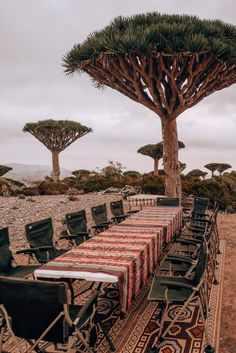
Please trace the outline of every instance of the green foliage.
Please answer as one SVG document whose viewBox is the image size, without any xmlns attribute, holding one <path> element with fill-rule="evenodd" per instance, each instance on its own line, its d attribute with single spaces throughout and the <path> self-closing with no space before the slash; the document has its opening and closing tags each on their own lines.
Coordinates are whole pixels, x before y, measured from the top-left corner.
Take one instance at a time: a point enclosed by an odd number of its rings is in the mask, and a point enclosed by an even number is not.
<svg viewBox="0 0 236 353">
<path fill-rule="evenodd" d="M 207 174 L 207 172 L 202 171 L 199 169 L 194 169 L 190 171 L 187 175 L 191 177 L 202 177 L 204 178 Z"/>
<path fill-rule="evenodd" d="M 79 138 L 92 131 L 92 129 L 79 123 L 79 122 L 67 120 L 58 120 L 48 119 L 32 123 L 28 123 L 23 127 L 23 131 L 31 133 L 35 137 L 42 143 L 52 152 L 60 152 L 62 151 Z"/>
<path fill-rule="evenodd" d="M 91 192 L 95 192 L 104 190 L 110 187 L 120 188 L 124 186 L 124 183 L 122 179 L 120 180 L 115 179 L 110 177 L 107 177 L 103 175 L 97 175 L 92 177 L 80 184 L 80 188 L 84 190 L 85 193 Z"/>
<path fill-rule="evenodd" d="M 75 131 L 75 132 L 79 131 L 84 132 L 90 132 L 93 130 L 92 129 L 79 123 L 79 122 L 67 120 L 63 120 L 45 119 L 47 120 L 42 120 L 37 122 L 31 123 L 26 123 L 23 129 L 24 132 L 28 132 L 32 133 L 31 131 L 38 132 L 46 130 L 55 130 L 53 131 L 61 130 L 66 133 L 67 132 Z"/>
<path fill-rule="evenodd" d="M 107 177 L 117 177 L 119 178 L 122 174 L 122 172 L 124 168 L 120 162 L 116 161 L 108 161 L 108 165 L 101 169 L 101 174 Z"/>
<path fill-rule="evenodd" d="M 76 182 L 76 178 L 74 177 L 66 177 L 62 180 L 61 181 L 61 182 L 67 185 L 71 188 L 73 188 L 75 186 Z"/>
<path fill-rule="evenodd" d="M 214 176 L 214 172 L 217 171 L 220 175 L 226 170 L 230 168 L 232 168 L 230 164 L 224 163 L 211 163 L 206 165 L 205 164 L 205 168 L 209 169 L 212 173 L 212 176 Z"/>
<path fill-rule="evenodd" d="M 193 194 L 194 196 L 207 197 L 213 204 L 216 200 L 222 208 L 226 208 L 229 205 L 236 205 L 236 179 L 232 180 L 228 176 L 216 177 L 211 179 L 205 180 L 200 180 L 199 178 L 195 177 L 186 176 L 182 178 L 182 182 L 183 192 L 187 194 Z"/>
<path fill-rule="evenodd" d="M 164 177 L 151 175 L 149 174 L 150 175 L 145 174 L 147 175 L 143 176 L 140 186 L 142 191 L 142 193 L 151 194 L 164 194 Z"/>
<path fill-rule="evenodd" d="M 89 170 L 84 169 L 80 169 L 78 170 L 72 171 L 72 173 L 76 178 L 80 180 L 81 179 L 87 178 L 91 173 L 91 171 Z"/>
<path fill-rule="evenodd" d="M 217 168 L 217 172 L 218 171 L 220 175 L 226 170 L 230 168 L 231 168 L 233 167 L 229 164 L 225 163 L 219 163 Z"/>
<path fill-rule="evenodd" d="M 123 174 L 125 177 L 129 177 L 132 178 L 137 179 L 141 178 L 141 174 L 137 171 L 130 170 L 123 172 Z"/>
<path fill-rule="evenodd" d="M 140 147 L 137 151 L 137 152 L 150 157 L 154 159 L 161 159 L 163 156 L 163 141 L 156 144 L 150 144 Z M 185 146 L 183 142 L 179 141 L 178 140 L 179 148 L 180 149 L 185 147 Z"/>
<path fill-rule="evenodd" d="M 56 195 L 65 194 L 69 188 L 69 186 L 61 182 L 57 183 L 44 180 L 38 186 L 38 191 L 40 195 Z"/>
<path fill-rule="evenodd" d="M 37 196 L 39 195 L 39 191 L 37 186 L 31 186 L 29 187 L 24 187 L 22 190 L 22 194 L 26 196 Z"/>
<path fill-rule="evenodd" d="M 14 193 L 14 191 L 10 183 L 6 180 L 2 178 L 0 178 L 0 196 L 12 196 Z"/>
<path fill-rule="evenodd" d="M 214 176 L 214 172 L 217 171 L 217 170 L 219 163 L 208 163 L 210 164 L 205 164 L 207 165 L 203 166 L 212 172 L 212 176 Z"/>
<path fill-rule="evenodd" d="M 0 178 L 2 176 L 11 170 L 12 170 L 12 168 L 4 165 L 0 165 Z"/>
<path fill-rule="evenodd" d="M 131 52 L 150 54 L 156 56 L 159 52 L 171 56 L 176 53 L 186 56 L 196 53 L 212 53 L 220 60 L 236 63 L 236 27 L 232 25 L 224 23 L 218 20 L 202 20 L 194 16 L 182 15 L 170 15 L 153 12 L 154 13 L 140 14 L 129 17 L 118 17 L 113 20 L 110 25 L 101 30 L 90 34 L 86 40 L 81 44 L 75 44 L 63 59 L 66 73 L 71 74 L 88 62 L 92 62 L 104 55 L 109 56 L 116 54 L 123 54 Z"/>
</svg>

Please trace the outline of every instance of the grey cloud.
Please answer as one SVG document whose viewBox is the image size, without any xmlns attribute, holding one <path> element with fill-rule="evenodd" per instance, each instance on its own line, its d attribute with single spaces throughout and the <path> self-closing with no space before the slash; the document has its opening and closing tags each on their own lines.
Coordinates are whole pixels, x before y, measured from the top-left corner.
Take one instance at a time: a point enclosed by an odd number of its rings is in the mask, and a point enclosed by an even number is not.
<svg viewBox="0 0 236 353">
<path fill-rule="evenodd" d="M 0 5 L 0 39 L 1 47 L 0 68 L 0 163 L 14 162 L 51 164 L 50 152 L 35 138 L 21 131 L 26 122 L 48 118 L 77 120 L 93 128 L 94 132 L 78 140 L 61 154 L 61 164 L 70 169 L 81 167 L 93 169 L 97 166 L 103 167 L 109 159 L 121 161 L 128 169 L 137 169 L 141 171 L 148 171 L 152 169 L 152 160 L 136 153 L 137 149 L 144 144 L 159 142 L 161 138 L 160 119 L 152 112 L 109 88 L 102 91 L 94 88 L 89 77 L 85 75 L 70 77 L 63 75 L 62 58 L 73 44 L 83 41 L 89 33 L 104 27 L 115 17 L 119 15 L 125 16 L 143 12 L 158 11 L 164 13 L 185 13 L 207 18 L 218 18 L 235 24 L 236 16 L 236 6 L 233 0 L 216 0 L 213 7 L 212 0 L 187 1 L 183 0 L 121 0 L 117 1 L 103 0 L 96 1 L 82 0 L 42 0 L 38 1 L 28 0 L 1 0 Z M 178 127 L 179 139 L 186 143 L 186 149 L 180 152 L 180 160 L 186 163 L 188 170 L 216 160 L 230 163 L 236 167 L 235 142 L 236 116 L 235 87 L 230 87 L 207 98 L 193 108 L 188 110 L 178 118 Z"/>
</svg>

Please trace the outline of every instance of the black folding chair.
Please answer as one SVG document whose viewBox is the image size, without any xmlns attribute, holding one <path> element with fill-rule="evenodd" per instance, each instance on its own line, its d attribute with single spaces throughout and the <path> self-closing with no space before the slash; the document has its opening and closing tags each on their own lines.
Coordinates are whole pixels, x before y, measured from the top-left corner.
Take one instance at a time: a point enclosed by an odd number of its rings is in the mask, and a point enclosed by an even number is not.
<svg viewBox="0 0 236 353">
<path fill-rule="evenodd" d="M 156 202 L 157 206 L 168 207 L 178 207 L 180 206 L 180 202 L 179 198 L 157 198 Z"/>
<path fill-rule="evenodd" d="M 87 226 L 87 221 L 85 209 L 80 211 L 66 214 L 65 218 L 65 222 L 67 231 L 67 235 L 63 235 L 59 238 L 68 240 L 70 245 L 79 245 L 90 238 L 90 234 L 89 230 Z"/>
<path fill-rule="evenodd" d="M 73 305 L 69 305 L 67 285 L 62 282 L 54 282 L 21 280 L 17 279 L 7 279 L 0 277 L 0 313 L 4 318 L 1 328 L 1 332 L 0 353 L 3 353 L 4 344 L 3 339 L 5 330 L 8 330 L 15 346 L 22 353 L 45 352 L 45 349 L 53 346 L 57 352 L 61 350 L 68 353 L 84 353 L 83 346 L 88 353 L 93 353 L 93 346 L 95 345 L 97 336 L 97 327 L 100 325 L 103 330 L 103 326 L 97 319 L 97 308 L 99 291 L 100 287 L 96 289 L 84 304 Z M 110 348 L 114 350 L 114 346 L 105 330 L 105 336 L 109 338 Z M 28 344 L 29 348 L 25 349 L 25 340 Z"/>
<path fill-rule="evenodd" d="M 198 263 L 197 264 L 195 274 L 193 279 L 191 279 L 180 277 L 174 277 L 158 275 L 155 275 L 148 298 L 149 300 L 156 301 L 160 304 L 160 326 L 157 338 L 157 343 L 149 352 L 158 353 L 165 338 L 170 329 L 175 323 L 188 305 L 195 301 L 198 303 L 203 322 L 207 345 L 206 343 L 205 352 L 209 353 L 213 353 L 214 350 L 210 343 L 207 330 L 208 303 L 206 301 L 205 285 L 206 279 L 206 270 L 208 261 L 207 244 L 204 242 L 199 253 Z M 167 326 L 163 331 L 165 320 L 168 314 L 169 309 L 172 304 L 181 306 L 174 319 L 168 322 Z"/>
<path fill-rule="evenodd" d="M 119 223 L 124 220 L 128 217 L 129 217 L 131 213 L 133 213 L 132 211 L 127 213 L 127 214 L 124 213 L 124 209 L 122 200 L 117 200 L 119 201 L 112 201 L 110 204 L 111 212 L 113 216 L 111 219 L 116 223 Z"/>
<path fill-rule="evenodd" d="M 93 218 L 95 225 L 91 227 L 94 229 L 95 234 L 97 234 L 109 228 L 110 225 L 113 224 L 113 221 L 109 221 L 107 216 L 107 212 L 106 203 L 91 208 L 92 219 Z"/>
<path fill-rule="evenodd" d="M 37 265 L 26 265 L 28 266 L 20 265 L 14 265 L 15 260 L 10 249 L 9 231 L 7 227 L 5 227 L 0 229 L 0 276 L 25 278 L 23 277 L 31 276 L 35 270 L 40 266 Z"/>
<path fill-rule="evenodd" d="M 51 218 L 45 219 L 28 224 L 25 227 L 25 234 L 31 248 L 17 250 L 18 255 L 21 253 L 28 254 L 32 257 L 40 264 L 46 263 L 51 260 L 68 251 L 70 249 L 60 249 L 56 248 L 54 244 L 57 242 L 53 236 L 54 231 Z"/>
</svg>

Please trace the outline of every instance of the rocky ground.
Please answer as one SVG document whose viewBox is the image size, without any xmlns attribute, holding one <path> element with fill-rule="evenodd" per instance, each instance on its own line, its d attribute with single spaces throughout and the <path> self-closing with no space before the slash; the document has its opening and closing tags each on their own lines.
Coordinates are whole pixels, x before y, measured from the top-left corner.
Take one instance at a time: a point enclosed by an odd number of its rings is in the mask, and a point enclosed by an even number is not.
<svg viewBox="0 0 236 353">
<path fill-rule="evenodd" d="M 26 245 L 24 234 L 24 226 L 28 223 L 45 218 L 52 217 L 56 238 L 59 237 L 64 228 L 62 221 L 66 213 L 74 212 L 85 208 L 89 226 L 93 225 L 90 209 L 93 206 L 106 202 L 108 211 L 108 216 L 111 216 L 109 204 L 111 201 L 120 199 L 121 195 L 111 194 L 94 193 L 72 197 L 67 195 L 47 196 L 27 197 L 23 199 L 16 197 L 0 197 L 0 227 L 7 226 L 9 227 L 11 242 L 11 247 L 13 251 Z M 236 353 L 236 260 L 236 214 L 228 214 L 220 213 L 218 220 L 218 225 L 221 238 L 226 240 L 226 257 L 224 281 L 222 314 L 221 333 L 221 342 L 220 353 Z M 25 259 L 18 255 L 17 260 L 22 263 Z M 124 202 L 126 211 L 128 208 L 128 203 Z"/>
</svg>

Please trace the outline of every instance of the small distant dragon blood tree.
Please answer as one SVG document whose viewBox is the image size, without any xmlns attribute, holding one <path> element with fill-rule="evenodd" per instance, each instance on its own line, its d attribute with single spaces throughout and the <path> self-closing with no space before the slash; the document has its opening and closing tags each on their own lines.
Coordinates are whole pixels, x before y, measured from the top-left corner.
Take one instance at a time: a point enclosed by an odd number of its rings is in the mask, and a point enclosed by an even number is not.
<svg viewBox="0 0 236 353">
<path fill-rule="evenodd" d="M 160 142 L 156 144 L 150 144 L 140 147 L 137 151 L 137 152 L 150 157 L 154 160 L 154 175 L 157 176 L 158 176 L 158 169 L 159 161 L 162 157 L 163 159 L 163 142 Z M 179 149 L 182 148 L 186 147 L 185 146 L 183 142 L 179 141 L 178 144 L 179 145 Z"/>
<path fill-rule="evenodd" d="M 204 167 L 209 170 L 210 170 L 212 174 L 211 176 L 214 177 L 214 172 L 217 171 L 218 165 L 220 164 L 216 163 L 208 163 L 210 164 L 206 164 Z"/>
<path fill-rule="evenodd" d="M 194 169 L 190 171 L 187 175 L 193 177 L 202 177 L 203 179 L 204 180 L 207 174 L 207 172 L 202 171 L 199 169 Z"/>
<path fill-rule="evenodd" d="M 231 168 L 233 167 L 229 164 L 225 163 L 219 163 L 217 169 L 218 173 L 219 171 L 220 177 L 224 171 L 230 168 Z"/>
<path fill-rule="evenodd" d="M 164 145 L 165 195 L 171 197 L 181 196 L 181 187 L 178 157 L 178 140 L 176 119 L 181 113 L 197 104 L 204 98 L 218 90 L 228 87 L 236 82 L 236 27 L 219 21 L 203 20 L 193 16 L 167 15 L 162 15 L 158 13 L 148 13 L 125 18 L 119 17 L 102 30 L 93 33 L 81 44 L 76 44 L 63 59 L 66 73 L 83 72 L 89 75 L 98 87 L 108 86 L 118 91 L 133 100 L 142 104 L 159 116 L 161 122 Z"/>
<path fill-rule="evenodd" d="M 0 165 L 0 177 L 4 175 L 11 170 L 12 170 L 12 168 L 4 165 Z"/>
<path fill-rule="evenodd" d="M 78 122 L 66 120 L 59 120 L 47 119 L 49 120 L 44 120 L 33 123 L 28 123 L 24 126 L 23 131 L 31 133 L 35 137 L 42 143 L 51 151 L 52 155 L 52 177 L 54 182 L 58 182 L 60 174 L 59 159 L 59 153 L 66 149 L 70 145 L 79 138 L 83 136 L 92 131 L 91 129 L 83 125 Z"/>
</svg>

